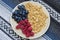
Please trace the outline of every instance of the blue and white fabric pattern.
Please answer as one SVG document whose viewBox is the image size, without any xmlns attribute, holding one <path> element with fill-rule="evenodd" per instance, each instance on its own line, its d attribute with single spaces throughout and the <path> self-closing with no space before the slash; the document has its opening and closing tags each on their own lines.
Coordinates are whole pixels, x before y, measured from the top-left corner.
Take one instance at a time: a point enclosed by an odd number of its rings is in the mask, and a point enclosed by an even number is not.
<svg viewBox="0 0 60 40">
<path fill-rule="evenodd" d="M 0 0 L 0 40 L 28 40 L 28 39 L 23 38 L 18 35 L 13 31 L 9 22 L 9 19 L 13 9 L 17 4 L 18 3 L 12 3 L 12 0 Z M 52 18 L 56 20 L 56 21 L 60 23 L 60 19 L 59 18 L 60 18 L 60 14 L 53 9 L 45 3 L 42 1 L 38 1 L 40 3 L 46 7 Z M 59 40 L 60 38 L 50 31 L 51 29 L 47 31 L 43 36 L 36 39 L 31 39 L 34 40 Z M 31 0 L 33 1 L 37 1 L 37 0 Z M 52 12 L 53 12 L 53 13 L 52 14 Z M 58 17 L 57 16 L 58 14 Z M 2 37 L 2 38 L 1 39 L 1 37 Z"/>
</svg>

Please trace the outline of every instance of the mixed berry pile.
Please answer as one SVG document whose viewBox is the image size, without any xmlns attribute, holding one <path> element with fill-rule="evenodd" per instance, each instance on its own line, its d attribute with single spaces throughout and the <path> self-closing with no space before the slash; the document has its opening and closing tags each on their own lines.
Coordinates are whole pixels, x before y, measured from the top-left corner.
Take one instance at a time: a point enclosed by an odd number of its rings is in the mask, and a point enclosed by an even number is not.
<svg viewBox="0 0 60 40">
<path fill-rule="evenodd" d="M 18 10 L 15 10 L 12 15 L 12 17 L 18 24 L 16 27 L 17 31 L 19 29 L 21 29 L 23 34 L 25 34 L 26 37 L 34 36 L 34 32 L 32 32 L 32 28 L 30 22 L 29 22 L 27 17 L 29 12 L 27 11 L 29 10 L 26 10 L 24 5 L 18 5 Z"/>
</svg>

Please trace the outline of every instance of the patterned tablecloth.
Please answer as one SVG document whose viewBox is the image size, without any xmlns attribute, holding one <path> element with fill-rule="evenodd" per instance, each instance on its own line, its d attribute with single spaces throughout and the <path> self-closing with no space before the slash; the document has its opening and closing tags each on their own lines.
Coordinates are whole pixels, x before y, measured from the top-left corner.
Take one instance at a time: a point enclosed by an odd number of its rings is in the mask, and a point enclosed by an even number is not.
<svg viewBox="0 0 60 40">
<path fill-rule="evenodd" d="M 9 20 L 11 14 L 14 7 L 18 4 L 24 1 L 25 0 L 19 1 L 21 0 L 0 0 L 0 40 L 28 40 L 30 39 L 26 39 L 21 37 L 14 32 L 11 27 Z M 60 40 L 60 29 L 59 31 L 60 27 L 60 14 L 57 12 L 52 8 L 42 1 L 40 0 L 30 0 L 32 1 L 36 1 L 40 3 L 45 6 L 49 13 L 50 13 L 51 17 L 51 23 L 49 28 L 47 32 L 42 36 L 36 39 L 31 39 L 34 40 Z"/>
</svg>

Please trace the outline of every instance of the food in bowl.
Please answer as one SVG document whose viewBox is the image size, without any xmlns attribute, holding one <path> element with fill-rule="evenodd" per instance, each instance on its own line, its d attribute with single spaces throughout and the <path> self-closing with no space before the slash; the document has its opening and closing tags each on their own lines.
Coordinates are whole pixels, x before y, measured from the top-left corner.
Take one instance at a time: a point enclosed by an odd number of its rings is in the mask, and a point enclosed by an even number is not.
<svg viewBox="0 0 60 40">
<path fill-rule="evenodd" d="M 48 13 L 44 7 L 45 6 L 43 6 L 37 2 L 29 1 L 25 2 L 24 2 L 18 5 L 14 8 L 12 16 L 10 20 L 10 21 L 12 25 L 13 30 L 19 35 L 25 38 L 31 39 L 39 37 L 39 34 L 41 36 L 42 35 L 46 32 L 49 26 L 50 22 L 50 17 Z"/>
</svg>

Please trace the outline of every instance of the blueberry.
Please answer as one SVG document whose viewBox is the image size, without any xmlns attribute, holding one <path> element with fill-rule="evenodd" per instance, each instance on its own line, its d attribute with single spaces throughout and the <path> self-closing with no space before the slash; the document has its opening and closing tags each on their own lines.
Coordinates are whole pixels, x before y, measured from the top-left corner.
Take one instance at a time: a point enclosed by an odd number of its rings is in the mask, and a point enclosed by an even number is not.
<svg viewBox="0 0 60 40">
<path fill-rule="evenodd" d="M 15 15 L 19 16 L 20 11 L 19 10 L 15 10 L 13 13 L 13 15 Z"/>
<path fill-rule="evenodd" d="M 27 10 L 23 10 L 22 13 L 23 15 L 27 15 L 28 13 L 28 11 Z"/>
<path fill-rule="evenodd" d="M 22 11 L 21 10 L 19 14 L 22 15 Z"/>
<path fill-rule="evenodd" d="M 24 15 L 24 16 L 26 19 L 28 15 Z"/>
<path fill-rule="evenodd" d="M 22 15 L 23 14 L 23 10 L 20 10 L 20 13 L 18 14 Z"/>
<path fill-rule="evenodd" d="M 16 17 L 12 15 L 13 20 L 14 18 Z"/>
<path fill-rule="evenodd" d="M 25 15 L 26 14 L 24 10 L 22 11 L 22 15 Z"/>
<path fill-rule="evenodd" d="M 26 15 L 25 10 L 24 12 L 23 10 L 22 15 Z"/>
<path fill-rule="evenodd" d="M 22 17 L 22 20 L 26 19 L 26 17 Z"/>
<path fill-rule="evenodd" d="M 18 5 L 18 9 L 24 9 L 26 7 L 23 5 Z"/>
<path fill-rule="evenodd" d="M 27 9 L 25 13 L 28 14 L 29 13 Z"/>
<path fill-rule="evenodd" d="M 20 18 L 17 16 L 15 16 L 15 20 L 18 20 Z"/>
<path fill-rule="evenodd" d="M 19 10 L 15 10 L 14 13 L 17 14 L 21 12 Z"/>
<path fill-rule="evenodd" d="M 16 15 L 14 20 L 17 22 L 20 22 L 18 21 L 22 20 L 22 18 L 17 16 Z"/>
<path fill-rule="evenodd" d="M 28 14 L 28 10 L 25 9 L 24 11 L 27 15 Z"/>
<path fill-rule="evenodd" d="M 22 19 L 20 16 L 17 20 L 17 22 L 21 21 Z"/>
<path fill-rule="evenodd" d="M 20 11 L 20 15 L 25 15 L 25 12 L 24 11 Z"/>
<path fill-rule="evenodd" d="M 12 16 L 15 16 L 14 12 L 13 14 L 12 12 Z"/>
<path fill-rule="evenodd" d="M 23 18 L 25 17 L 26 19 L 28 15 L 22 15 L 22 19 Z"/>
<path fill-rule="evenodd" d="M 19 20 L 22 20 L 21 16 L 20 18 L 19 16 Z"/>
<path fill-rule="evenodd" d="M 16 20 L 17 24 L 20 20 Z"/>
</svg>

